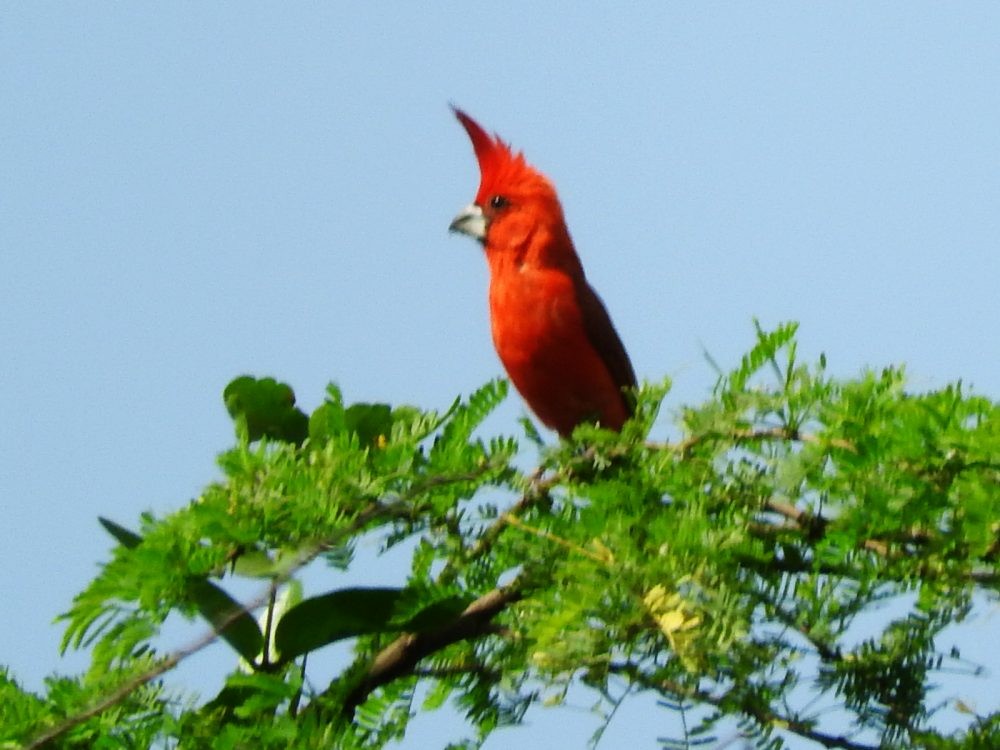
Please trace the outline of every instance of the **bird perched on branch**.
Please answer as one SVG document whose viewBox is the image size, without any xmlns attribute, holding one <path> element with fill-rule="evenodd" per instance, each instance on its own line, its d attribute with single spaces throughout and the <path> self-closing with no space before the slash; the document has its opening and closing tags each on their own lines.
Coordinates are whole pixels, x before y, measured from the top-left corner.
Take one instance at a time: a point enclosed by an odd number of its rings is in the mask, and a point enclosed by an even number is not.
<svg viewBox="0 0 1000 750">
<path fill-rule="evenodd" d="M 510 378 L 531 409 L 545 425 L 567 438 L 581 422 L 592 422 L 617 431 L 633 413 L 633 391 L 637 382 L 629 357 L 600 298 L 587 281 L 564 219 L 562 208 L 552 183 L 498 137 L 492 136 L 462 110 L 453 110 L 471 139 L 482 179 L 474 202 L 459 212 L 449 229 L 473 237 L 483 245 L 490 272 L 489 301 L 494 346 Z"/>
</svg>

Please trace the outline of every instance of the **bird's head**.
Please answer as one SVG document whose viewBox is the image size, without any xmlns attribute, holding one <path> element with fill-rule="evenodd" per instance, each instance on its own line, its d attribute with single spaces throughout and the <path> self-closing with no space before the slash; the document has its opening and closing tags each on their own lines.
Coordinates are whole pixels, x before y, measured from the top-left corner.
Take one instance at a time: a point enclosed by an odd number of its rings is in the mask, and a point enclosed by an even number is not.
<svg viewBox="0 0 1000 750">
<path fill-rule="evenodd" d="M 490 249 L 491 244 L 521 244 L 536 230 L 563 231 L 564 225 L 562 210 L 553 185 L 546 177 L 526 163 L 522 153 L 515 153 L 496 135 L 491 136 L 474 120 L 460 109 L 452 109 L 470 137 L 479 166 L 481 179 L 475 200 L 458 214 L 449 227 L 451 231 L 466 234 L 478 240 Z"/>
</svg>

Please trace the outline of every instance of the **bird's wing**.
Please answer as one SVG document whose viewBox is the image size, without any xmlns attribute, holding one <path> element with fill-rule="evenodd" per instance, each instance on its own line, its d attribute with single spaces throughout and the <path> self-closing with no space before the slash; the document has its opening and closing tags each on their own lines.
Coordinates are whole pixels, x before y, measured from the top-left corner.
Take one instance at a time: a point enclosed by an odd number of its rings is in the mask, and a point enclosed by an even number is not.
<svg viewBox="0 0 1000 750">
<path fill-rule="evenodd" d="M 638 384 L 630 359 L 603 303 L 597 294 L 584 278 L 578 282 L 576 291 L 579 307 L 582 312 L 585 331 L 588 339 L 602 360 L 616 386 L 622 391 L 622 398 L 628 414 L 634 414 L 634 397 L 623 389 L 634 389 Z"/>
</svg>

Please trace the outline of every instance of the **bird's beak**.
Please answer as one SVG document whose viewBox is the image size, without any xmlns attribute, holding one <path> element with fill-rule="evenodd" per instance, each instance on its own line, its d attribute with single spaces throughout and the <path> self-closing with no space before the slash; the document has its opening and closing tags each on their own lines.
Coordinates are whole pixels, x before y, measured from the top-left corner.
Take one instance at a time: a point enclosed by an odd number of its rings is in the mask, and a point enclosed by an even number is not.
<svg viewBox="0 0 1000 750">
<path fill-rule="evenodd" d="M 461 210 L 451 223 L 449 227 L 449 231 L 465 234 L 483 243 L 485 242 L 486 232 L 486 219 L 480 206 L 474 204 L 470 204 Z"/>
</svg>

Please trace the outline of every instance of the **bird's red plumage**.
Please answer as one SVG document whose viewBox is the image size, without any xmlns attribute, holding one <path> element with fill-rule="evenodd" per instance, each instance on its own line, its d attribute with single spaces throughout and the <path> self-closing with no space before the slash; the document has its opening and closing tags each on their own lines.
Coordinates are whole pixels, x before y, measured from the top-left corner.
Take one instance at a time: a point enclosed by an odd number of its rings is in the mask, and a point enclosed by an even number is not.
<svg viewBox="0 0 1000 750">
<path fill-rule="evenodd" d="M 593 421 L 617 431 L 632 413 L 631 390 L 637 383 L 629 358 L 603 304 L 587 281 L 564 220 L 562 209 L 552 184 L 496 136 L 491 136 L 469 116 L 457 109 L 455 113 L 471 138 L 482 176 L 475 203 L 485 220 L 484 247 L 490 271 L 489 297 L 493 340 L 498 354 L 515 387 L 542 422 L 567 437 L 580 422 Z"/>
</svg>

